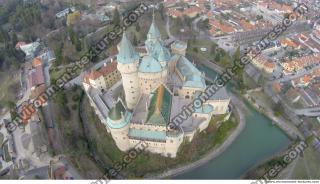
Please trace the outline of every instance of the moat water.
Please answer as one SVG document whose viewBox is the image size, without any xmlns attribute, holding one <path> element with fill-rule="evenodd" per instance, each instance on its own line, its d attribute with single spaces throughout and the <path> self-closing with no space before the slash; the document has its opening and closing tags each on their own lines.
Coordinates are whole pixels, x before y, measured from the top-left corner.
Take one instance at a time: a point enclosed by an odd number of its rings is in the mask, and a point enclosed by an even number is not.
<svg viewBox="0 0 320 184">
<path fill-rule="evenodd" d="M 244 129 L 236 139 L 222 154 L 206 163 L 206 164 L 187 172 L 181 174 L 174 177 L 176 179 L 238 179 L 246 173 L 250 169 L 264 160 L 271 157 L 275 154 L 287 148 L 290 143 L 290 140 L 282 130 L 272 124 L 272 121 L 257 111 L 248 104 L 246 104 L 245 115 L 246 121 L 246 125 Z M 212 70 L 205 67 L 201 67 L 201 71 L 205 71 L 206 75 L 214 79 L 217 74 Z M 229 90 L 230 86 L 226 89 Z"/>
</svg>

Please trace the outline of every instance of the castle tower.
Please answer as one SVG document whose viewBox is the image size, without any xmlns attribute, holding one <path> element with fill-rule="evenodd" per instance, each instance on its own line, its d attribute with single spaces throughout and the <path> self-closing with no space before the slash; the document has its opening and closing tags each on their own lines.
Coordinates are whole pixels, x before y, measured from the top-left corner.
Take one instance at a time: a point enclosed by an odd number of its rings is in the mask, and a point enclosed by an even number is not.
<svg viewBox="0 0 320 184">
<path fill-rule="evenodd" d="M 130 122 L 132 115 L 132 113 L 126 110 L 123 105 L 121 101 L 118 101 L 116 105 L 109 111 L 107 121 L 107 125 L 109 128 L 112 136 L 118 148 L 122 151 L 128 151 L 130 148 L 129 139 L 128 137 Z"/>
<path fill-rule="evenodd" d="M 118 64 L 117 67 L 120 72 L 122 77 L 122 81 L 125 94 L 125 98 L 128 109 L 132 110 L 133 108 L 138 102 L 140 96 L 139 81 L 138 75 L 139 59 L 139 55 L 135 50 L 125 33 L 123 33 L 123 37 L 122 40 L 118 46 L 118 48 L 119 52 L 117 56 L 117 60 Z"/>
<path fill-rule="evenodd" d="M 147 40 L 145 42 L 146 47 L 148 54 L 154 55 L 155 49 L 156 48 L 160 46 L 158 45 L 162 46 L 163 41 L 162 41 L 160 32 L 158 28 L 155 23 L 154 16 L 153 14 L 153 18 L 152 23 L 147 34 Z"/>
</svg>

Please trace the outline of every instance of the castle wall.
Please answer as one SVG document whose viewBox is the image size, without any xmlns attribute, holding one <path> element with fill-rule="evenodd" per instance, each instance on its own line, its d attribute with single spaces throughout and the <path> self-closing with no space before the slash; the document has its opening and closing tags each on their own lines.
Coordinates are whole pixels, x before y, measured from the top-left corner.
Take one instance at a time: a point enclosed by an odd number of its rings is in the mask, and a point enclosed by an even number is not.
<svg viewBox="0 0 320 184">
<path fill-rule="evenodd" d="M 193 99 L 193 97 L 196 91 L 199 91 L 199 89 L 197 88 L 181 87 L 183 88 L 177 90 L 179 96 L 180 96 L 186 99 Z"/>
<path fill-rule="evenodd" d="M 119 71 L 117 70 L 115 70 L 111 72 L 104 76 L 105 86 L 106 88 L 104 89 L 108 89 L 110 88 L 115 84 L 121 79 L 121 75 Z"/>
<path fill-rule="evenodd" d="M 205 102 L 213 106 L 213 113 L 214 115 L 218 115 L 227 113 L 229 102 L 230 104 L 230 99 L 225 99 L 227 100 L 207 100 L 207 102 Z"/>
<path fill-rule="evenodd" d="M 171 50 L 173 54 L 177 54 L 180 55 L 185 56 L 186 52 L 186 48 L 188 47 L 184 46 L 180 48 L 177 47 L 175 43 L 174 43 L 172 44 L 171 45 Z"/>
<path fill-rule="evenodd" d="M 140 129 L 154 131 L 166 131 L 166 127 L 164 126 L 157 126 L 151 125 L 141 124 L 131 123 L 130 126 L 130 128 L 135 129 Z"/>
<path fill-rule="evenodd" d="M 158 87 L 161 83 L 165 83 L 167 76 L 167 70 L 163 70 L 162 72 L 156 73 L 145 73 L 139 72 L 138 74 L 140 85 L 140 87 L 141 93 L 148 94 Z"/>
<path fill-rule="evenodd" d="M 103 76 L 101 76 L 95 79 L 96 80 L 89 79 L 89 81 L 92 87 L 93 87 L 100 90 L 105 89 L 106 89 L 106 84 Z"/>
<path fill-rule="evenodd" d="M 175 158 L 177 155 L 178 150 L 180 146 L 183 141 L 183 134 L 181 133 L 180 135 L 176 136 L 168 136 L 165 144 L 165 152 L 163 154 L 168 157 Z"/>
<path fill-rule="evenodd" d="M 118 148 L 122 151 L 128 151 L 131 147 L 128 135 L 129 131 L 130 122 L 127 125 L 122 128 L 117 129 L 111 128 L 110 127 L 112 137 L 114 140 Z M 119 120 L 119 122 L 124 120 L 123 119 L 123 118 Z M 118 123 L 116 122 L 115 122 L 113 123 Z"/>
</svg>

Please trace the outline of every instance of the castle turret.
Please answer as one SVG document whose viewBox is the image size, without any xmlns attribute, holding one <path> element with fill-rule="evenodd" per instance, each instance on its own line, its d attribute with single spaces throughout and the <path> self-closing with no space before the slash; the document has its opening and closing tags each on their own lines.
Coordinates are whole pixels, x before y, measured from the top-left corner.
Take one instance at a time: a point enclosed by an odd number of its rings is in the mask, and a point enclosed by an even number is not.
<svg viewBox="0 0 320 184">
<path fill-rule="evenodd" d="M 161 63 L 155 58 L 151 56 L 148 55 L 143 57 L 139 67 L 139 73 L 138 73 L 140 84 L 141 93 L 148 94 L 155 89 L 162 83 L 164 83 L 167 77 L 167 71 L 166 67 L 161 66 Z"/>
<path fill-rule="evenodd" d="M 154 16 L 153 14 L 153 18 L 152 23 L 147 34 L 147 40 L 145 42 L 146 47 L 148 54 L 155 56 L 154 53 L 157 47 L 159 48 L 159 47 L 163 45 L 163 41 L 162 41 L 160 32 L 158 28 L 155 23 Z"/>
<path fill-rule="evenodd" d="M 153 16 L 152 23 L 147 34 L 147 38 L 148 40 L 152 40 L 161 39 L 161 35 L 159 30 L 155 23 L 154 13 Z"/>
<path fill-rule="evenodd" d="M 171 49 L 173 54 L 177 54 L 180 55 L 185 56 L 187 48 L 187 43 L 180 41 L 175 41 L 175 42 L 171 44 Z"/>
<path fill-rule="evenodd" d="M 138 73 L 139 59 L 139 55 L 135 50 L 125 33 L 124 32 L 122 40 L 118 46 L 118 48 L 119 52 L 117 56 L 117 60 L 118 64 L 117 67 L 120 72 L 122 77 L 122 81 L 125 94 L 125 98 L 128 109 L 133 109 L 133 108 L 137 103 L 140 96 L 139 83 Z"/>
<path fill-rule="evenodd" d="M 167 63 L 171 60 L 171 56 L 170 53 L 167 48 L 163 47 L 162 46 L 159 50 L 158 58 L 157 58 L 159 62 L 160 62 L 163 67 L 167 66 Z"/>
<path fill-rule="evenodd" d="M 126 151 L 130 149 L 130 147 L 128 135 L 131 117 L 132 117 L 132 113 L 126 110 L 123 105 L 121 101 L 118 101 L 116 105 L 109 111 L 107 121 L 107 125 L 109 128 L 112 136 L 118 148 L 122 151 Z"/>
</svg>

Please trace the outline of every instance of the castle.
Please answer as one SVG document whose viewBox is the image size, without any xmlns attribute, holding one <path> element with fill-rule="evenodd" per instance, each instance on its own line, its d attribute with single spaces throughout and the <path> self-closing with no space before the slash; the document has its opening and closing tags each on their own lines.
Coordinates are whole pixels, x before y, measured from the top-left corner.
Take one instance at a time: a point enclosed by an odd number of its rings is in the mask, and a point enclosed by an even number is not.
<svg viewBox="0 0 320 184">
<path fill-rule="evenodd" d="M 137 48 L 133 47 L 125 32 L 118 46 L 118 53 L 116 59 L 110 63 L 105 65 L 98 71 L 110 71 L 92 74 L 94 71 L 86 73 L 83 80 L 83 85 L 90 100 L 90 104 L 95 108 L 95 111 L 120 150 L 127 151 L 142 141 L 148 145 L 146 149 L 151 152 L 160 154 L 167 157 L 176 157 L 178 149 L 184 139 L 191 141 L 196 132 L 200 132 L 207 128 L 211 118 L 214 115 L 228 114 L 230 99 L 224 88 L 218 91 L 215 95 L 210 98 L 178 127 L 171 129 L 167 127 L 168 123 L 188 104 L 192 102 L 194 98 L 201 94 L 207 88 L 204 73 L 200 72 L 185 56 L 187 47 L 187 44 L 181 41 L 176 41 L 171 44 L 171 51 L 167 49 L 153 18 L 152 23 L 148 32 L 145 46 Z M 113 78 L 112 87 L 106 89 L 105 84 L 108 79 L 106 76 L 118 72 L 122 75 L 117 79 Z M 103 68 L 108 66 L 109 70 Z"/>
</svg>

